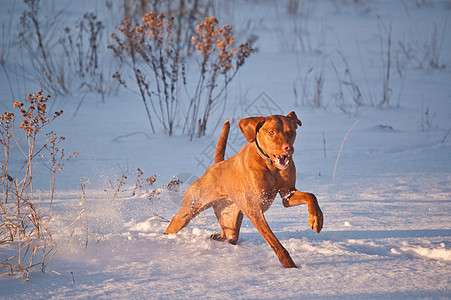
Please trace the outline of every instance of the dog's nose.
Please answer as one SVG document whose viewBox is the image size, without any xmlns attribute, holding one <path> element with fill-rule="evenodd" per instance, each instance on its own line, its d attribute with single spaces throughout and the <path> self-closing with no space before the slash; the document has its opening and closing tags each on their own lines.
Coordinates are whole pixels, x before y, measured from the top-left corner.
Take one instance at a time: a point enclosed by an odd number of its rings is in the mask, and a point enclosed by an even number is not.
<svg viewBox="0 0 451 300">
<path fill-rule="evenodd" d="M 285 144 L 283 149 L 288 153 L 286 154 L 290 154 L 294 152 L 294 150 L 293 146 L 292 146 L 287 143 Z"/>
</svg>

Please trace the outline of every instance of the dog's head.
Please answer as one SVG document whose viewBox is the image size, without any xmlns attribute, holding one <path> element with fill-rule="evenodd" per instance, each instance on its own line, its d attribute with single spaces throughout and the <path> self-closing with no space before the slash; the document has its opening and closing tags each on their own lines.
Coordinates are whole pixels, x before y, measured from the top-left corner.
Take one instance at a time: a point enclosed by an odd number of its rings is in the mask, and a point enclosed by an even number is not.
<svg viewBox="0 0 451 300">
<path fill-rule="evenodd" d="M 257 149 L 261 150 L 262 154 L 266 157 L 271 160 L 274 165 L 279 169 L 285 169 L 288 167 L 291 157 L 294 152 L 294 148 L 293 146 L 296 136 L 296 131 L 297 127 L 302 125 L 301 121 L 297 118 L 296 114 L 292 111 L 287 116 L 275 115 L 264 117 L 251 117 L 240 120 L 238 124 L 241 131 L 246 138 L 248 142 L 256 143 Z"/>
</svg>

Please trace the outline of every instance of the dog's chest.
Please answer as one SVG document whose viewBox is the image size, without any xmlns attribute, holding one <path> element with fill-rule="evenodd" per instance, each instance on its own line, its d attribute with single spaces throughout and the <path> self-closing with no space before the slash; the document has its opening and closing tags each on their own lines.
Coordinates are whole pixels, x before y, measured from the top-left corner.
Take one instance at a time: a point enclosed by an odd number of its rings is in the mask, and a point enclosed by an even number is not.
<svg viewBox="0 0 451 300">
<path fill-rule="evenodd" d="M 277 194 L 280 190 L 281 189 L 281 185 L 280 176 L 277 174 L 266 173 L 263 177 L 264 186 L 261 187 L 262 194 L 263 198 L 267 199 L 267 201 L 271 201 L 272 202 Z"/>
</svg>

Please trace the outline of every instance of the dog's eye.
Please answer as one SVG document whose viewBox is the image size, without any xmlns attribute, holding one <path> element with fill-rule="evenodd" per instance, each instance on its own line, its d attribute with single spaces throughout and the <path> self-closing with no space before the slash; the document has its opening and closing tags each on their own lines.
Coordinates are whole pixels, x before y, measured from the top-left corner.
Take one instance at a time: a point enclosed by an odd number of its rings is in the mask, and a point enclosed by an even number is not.
<svg viewBox="0 0 451 300">
<path fill-rule="evenodd" d="M 272 130 L 267 133 L 270 135 L 274 135 L 274 130 L 273 132 Z"/>
</svg>

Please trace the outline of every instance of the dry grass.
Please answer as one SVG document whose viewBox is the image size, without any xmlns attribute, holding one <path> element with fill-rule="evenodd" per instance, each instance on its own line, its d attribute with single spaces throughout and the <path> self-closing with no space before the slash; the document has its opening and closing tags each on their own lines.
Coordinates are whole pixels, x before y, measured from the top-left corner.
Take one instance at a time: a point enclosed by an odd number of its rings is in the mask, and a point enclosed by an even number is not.
<svg viewBox="0 0 451 300">
<path fill-rule="evenodd" d="M 349 128 L 344 137 L 338 154 L 336 160 L 334 167 L 332 181 L 332 185 L 334 182 L 335 176 L 338 164 L 339 159 L 341 155 L 341 153 L 343 149 L 344 144 L 353 128 L 358 124 L 360 120 L 358 120 Z"/>
<path fill-rule="evenodd" d="M 76 217 L 69 226 L 71 228 L 70 233 L 69 246 L 70 248 L 73 242 L 73 239 L 82 233 L 84 233 L 85 243 L 85 247 L 87 247 L 89 239 L 88 222 L 88 218 L 86 206 L 86 186 L 91 184 L 88 178 L 81 178 L 80 183 L 81 196 L 78 200 L 74 205 L 72 209 L 76 212 Z"/>
<path fill-rule="evenodd" d="M 169 192 L 180 192 L 180 188 L 182 181 L 178 179 L 172 179 L 169 183 L 160 185 L 156 187 L 153 186 L 157 180 L 157 175 L 153 175 L 148 177 L 143 175 L 145 173 L 138 168 L 133 174 L 129 176 L 125 173 L 123 174 L 115 180 L 109 180 L 110 186 L 109 190 L 105 190 L 105 191 L 109 197 L 109 202 L 111 206 L 117 205 L 118 209 L 126 205 L 126 201 L 137 201 L 144 200 L 150 204 L 155 200 Z M 151 215 L 145 222 L 156 220 L 163 222 L 170 222 L 168 219 L 157 213 L 147 208 L 147 212 Z M 129 180 L 133 180 L 134 177 L 134 183 L 128 183 Z"/>
<path fill-rule="evenodd" d="M 197 26 L 197 33 L 191 38 L 195 48 L 199 53 L 201 57 L 200 74 L 194 94 L 190 95 L 190 103 L 185 124 L 186 133 L 191 137 L 200 137 L 206 134 L 208 119 L 213 109 L 223 102 L 224 106 L 226 98 L 223 97 L 228 86 L 244 63 L 247 58 L 255 51 L 248 42 L 236 45 L 232 26 L 228 25 L 218 27 L 218 20 L 214 16 L 207 18 Z M 221 84 L 220 78 L 224 79 Z"/>
<path fill-rule="evenodd" d="M 127 185 L 127 182 L 131 176 L 129 176 L 125 173 L 123 174 L 115 180 L 109 180 L 110 187 L 109 190 L 105 190 L 106 193 L 110 195 L 110 202 L 113 203 L 125 193 L 126 193 L 125 197 L 133 197 L 140 193 L 144 193 L 147 197 L 150 200 L 158 196 L 165 190 L 176 192 L 178 192 L 182 183 L 182 181 L 178 179 L 171 180 L 169 183 L 161 185 L 156 188 L 151 188 L 157 180 L 157 175 L 152 175 L 148 177 L 144 176 L 144 172 L 139 168 L 133 173 L 135 180 L 133 185 Z M 124 202 L 122 200 L 122 205 Z"/>
<path fill-rule="evenodd" d="M 53 132 L 48 135 L 46 140 L 41 147 L 36 146 L 41 143 L 42 130 L 64 112 L 58 111 L 49 115 L 47 107 L 50 96 L 45 96 L 41 89 L 37 93 L 28 95 L 25 101 L 17 101 L 13 104 L 16 112 L 6 112 L 0 116 L 0 144 L 3 149 L 3 156 L 0 162 L 0 183 L 3 190 L 1 194 L 0 205 L 1 220 L 0 227 L 0 246 L 8 245 L 10 249 L 15 249 L 16 254 L 6 258 L 1 258 L 0 269 L 0 275 L 19 273 L 29 279 L 30 272 L 34 269 L 39 269 L 44 272 L 57 251 L 48 225 L 51 219 L 51 206 L 55 189 L 55 180 L 57 172 L 62 169 L 66 160 L 77 155 L 76 153 L 65 159 L 64 150 L 56 147 L 64 138 L 56 136 Z M 51 173 L 51 197 L 49 206 L 44 205 L 44 200 L 42 194 L 37 195 L 33 188 L 33 175 L 35 163 L 38 158 L 42 161 L 51 161 L 47 166 Z M 19 159 L 17 155 L 22 156 L 25 160 L 23 167 L 11 166 L 10 161 Z"/>
<path fill-rule="evenodd" d="M 112 33 L 113 44 L 109 46 L 116 58 L 133 72 L 134 82 L 137 86 L 139 93 L 144 105 L 152 132 L 156 133 L 154 119 L 160 124 L 167 135 L 173 135 L 177 119 L 184 119 L 183 132 L 191 137 L 199 137 L 205 134 L 209 117 L 213 109 L 220 104 L 225 104 L 225 98 L 227 87 L 247 58 L 254 51 L 248 43 L 237 45 L 230 25 L 219 26 L 216 17 L 208 17 L 197 25 L 196 31 L 189 39 L 194 49 L 192 55 L 198 57 L 200 70 L 191 78 L 187 78 L 186 63 L 188 55 L 181 40 L 180 30 L 185 26 L 180 19 L 170 18 L 160 13 L 150 12 L 135 24 L 131 19 L 124 18 L 120 26 L 116 28 L 120 34 Z M 114 76 L 124 87 L 130 88 L 119 70 Z M 192 84 L 195 88 L 189 92 L 188 83 Z M 183 118 L 178 118 L 176 114 L 182 114 Z M 181 95 L 185 90 L 185 98 Z"/>
<path fill-rule="evenodd" d="M 17 80 L 29 81 L 37 83 L 55 96 L 64 96 L 72 94 L 81 94 L 80 106 L 87 94 L 97 94 L 104 100 L 106 96 L 117 89 L 117 82 L 112 79 L 112 67 L 108 58 L 109 53 L 105 46 L 105 24 L 93 13 L 86 13 L 73 23 L 69 23 L 63 16 L 66 12 L 67 7 L 60 10 L 55 9 L 54 4 L 46 1 L 34 0 L 26 0 L 25 8 L 17 25 L 19 31 L 17 47 L 20 57 L 15 57 L 23 62 L 17 66 L 6 66 L 0 59 L 0 63 L 6 75 L 13 96 L 12 82 L 14 75 Z M 7 54 L 2 50 L 1 57 Z M 5 43 L 10 42 L 6 38 Z"/>
</svg>

